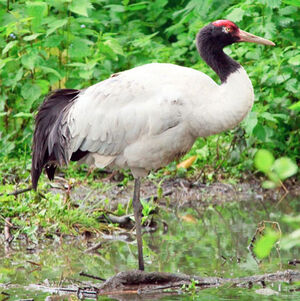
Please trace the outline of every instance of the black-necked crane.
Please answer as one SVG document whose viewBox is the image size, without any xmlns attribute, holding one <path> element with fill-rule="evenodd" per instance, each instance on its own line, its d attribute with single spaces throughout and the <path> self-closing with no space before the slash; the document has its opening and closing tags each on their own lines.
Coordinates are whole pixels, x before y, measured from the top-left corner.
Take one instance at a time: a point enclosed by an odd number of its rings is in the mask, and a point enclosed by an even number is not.
<svg viewBox="0 0 300 301">
<path fill-rule="evenodd" d="M 217 73 L 221 81 L 220 85 L 203 73 L 193 69 L 167 63 L 153 63 L 140 66 L 120 73 L 83 90 L 64 89 L 53 92 L 44 101 L 37 114 L 33 142 L 32 177 L 33 188 L 36 189 L 39 177 L 44 167 L 50 180 L 54 178 L 55 166 L 67 164 L 70 160 L 82 162 L 96 167 L 129 168 L 134 177 L 133 205 L 137 240 L 139 269 L 144 270 L 141 227 L 140 178 L 146 176 L 150 170 L 157 170 L 183 155 L 189 151 L 197 137 L 205 137 L 232 128 L 241 122 L 253 105 L 254 95 L 251 82 L 242 66 L 223 52 L 225 46 L 238 42 L 250 42 L 267 45 L 276 45 L 272 42 L 241 30 L 230 20 L 218 20 L 202 28 L 197 35 L 196 43 L 199 54 L 208 65 Z"/>
</svg>

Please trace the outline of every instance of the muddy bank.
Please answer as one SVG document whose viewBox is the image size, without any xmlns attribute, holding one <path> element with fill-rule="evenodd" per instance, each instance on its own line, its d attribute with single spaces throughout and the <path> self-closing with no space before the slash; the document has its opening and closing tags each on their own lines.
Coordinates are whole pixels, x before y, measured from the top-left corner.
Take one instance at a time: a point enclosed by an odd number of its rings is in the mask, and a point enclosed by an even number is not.
<svg viewBox="0 0 300 301">
<path fill-rule="evenodd" d="M 162 183 L 152 181 L 146 178 L 142 180 L 141 191 L 141 198 L 147 200 L 152 198 L 160 204 L 181 207 L 186 207 L 190 206 L 194 207 L 219 204 L 228 202 L 243 201 L 270 201 L 276 203 L 285 197 L 296 197 L 300 196 L 300 185 L 296 181 L 290 180 L 285 184 L 288 190 L 288 194 L 286 196 L 284 189 L 280 188 L 273 190 L 268 190 L 261 188 L 261 183 L 256 179 L 235 184 L 223 183 L 220 182 L 208 184 L 203 184 L 198 181 L 188 180 L 181 178 L 172 178 L 164 180 Z M 97 205 L 107 210 L 115 210 L 119 204 L 126 205 L 132 197 L 133 189 L 133 181 L 129 181 L 126 186 L 122 186 L 116 181 L 106 181 L 104 187 L 100 188 L 91 188 L 88 184 L 82 183 L 75 183 L 71 185 L 67 185 L 64 179 L 60 178 L 55 180 L 51 185 L 50 191 L 53 193 L 67 194 L 74 203 L 85 202 L 93 205 Z"/>
</svg>

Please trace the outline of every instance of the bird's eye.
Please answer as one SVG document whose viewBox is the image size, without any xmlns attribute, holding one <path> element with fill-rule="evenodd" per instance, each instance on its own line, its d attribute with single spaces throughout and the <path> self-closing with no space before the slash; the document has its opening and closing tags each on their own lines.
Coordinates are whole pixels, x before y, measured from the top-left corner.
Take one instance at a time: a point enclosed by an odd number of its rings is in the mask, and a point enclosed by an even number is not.
<svg viewBox="0 0 300 301">
<path fill-rule="evenodd" d="M 228 33 L 232 31 L 233 30 L 229 27 L 223 27 L 223 31 L 226 33 Z"/>
</svg>

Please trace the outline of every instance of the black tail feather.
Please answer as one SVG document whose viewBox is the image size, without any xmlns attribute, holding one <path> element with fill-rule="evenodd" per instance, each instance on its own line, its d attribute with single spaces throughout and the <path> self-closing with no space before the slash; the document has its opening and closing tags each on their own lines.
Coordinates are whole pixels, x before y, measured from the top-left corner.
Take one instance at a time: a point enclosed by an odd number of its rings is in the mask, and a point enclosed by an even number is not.
<svg viewBox="0 0 300 301">
<path fill-rule="evenodd" d="M 60 130 L 60 122 L 64 115 L 66 107 L 74 101 L 80 92 L 80 90 L 70 89 L 60 89 L 48 95 L 39 109 L 35 122 L 35 128 L 33 140 L 32 169 L 31 168 L 32 185 L 35 190 L 37 188 L 37 184 L 43 168 L 47 165 L 46 171 L 50 180 L 54 178 L 54 173 L 56 168 L 56 164 L 60 165 L 64 163 L 67 164 L 69 159 L 68 158 L 66 150 L 66 142 L 65 137 L 62 137 Z"/>
</svg>

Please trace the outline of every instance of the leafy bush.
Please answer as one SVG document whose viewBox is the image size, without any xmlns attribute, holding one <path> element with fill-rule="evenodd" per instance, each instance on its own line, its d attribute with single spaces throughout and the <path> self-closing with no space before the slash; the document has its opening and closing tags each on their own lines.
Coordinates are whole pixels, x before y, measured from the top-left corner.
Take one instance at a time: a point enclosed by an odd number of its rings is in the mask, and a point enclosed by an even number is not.
<svg viewBox="0 0 300 301">
<path fill-rule="evenodd" d="M 150 62 L 170 62 L 199 69 L 218 80 L 212 70 L 199 58 L 194 45 L 195 35 L 200 28 L 213 20 L 228 18 L 237 23 L 243 29 L 276 41 L 276 47 L 272 48 L 242 44 L 225 49 L 233 58 L 239 60 L 245 67 L 254 85 L 256 98 L 254 108 L 242 125 L 243 131 L 238 133 L 232 132 L 216 141 L 216 137 L 211 137 L 207 142 L 210 146 L 208 163 L 219 162 L 223 167 L 235 165 L 242 161 L 242 170 L 252 166 L 252 156 L 257 148 L 268 148 L 281 156 L 285 155 L 299 161 L 299 115 L 289 107 L 299 107 L 299 72 L 300 60 L 299 35 L 299 0 L 260 0 L 255 2 L 248 0 L 241 1 L 201 0 L 179 1 L 157 0 L 152 1 L 78 0 L 13 1 L 7 0 L 0 0 L 0 73 L 0 116 L 1 154 L 2 158 L 17 157 L 29 157 L 33 128 L 33 118 L 38 106 L 49 91 L 58 88 L 83 88 L 106 78 L 113 73 Z M 238 135 L 228 160 L 218 159 L 219 150 L 224 156 L 232 141 Z M 206 148 L 200 139 L 194 147 Z"/>
<path fill-rule="evenodd" d="M 255 154 L 254 162 L 256 168 L 260 171 L 264 173 L 268 176 L 269 180 L 263 182 L 263 188 L 274 188 L 282 185 L 282 182 L 286 179 L 292 176 L 297 173 L 298 169 L 297 165 L 288 157 L 281 157 L 275 160 L 275 159 L 271 152 L 266 150 L 262 149 Z"/>
</svg>

